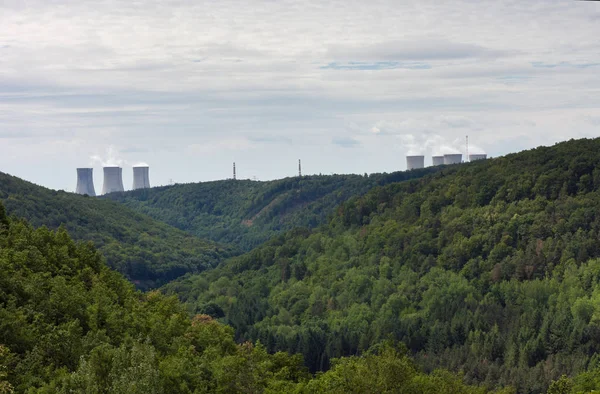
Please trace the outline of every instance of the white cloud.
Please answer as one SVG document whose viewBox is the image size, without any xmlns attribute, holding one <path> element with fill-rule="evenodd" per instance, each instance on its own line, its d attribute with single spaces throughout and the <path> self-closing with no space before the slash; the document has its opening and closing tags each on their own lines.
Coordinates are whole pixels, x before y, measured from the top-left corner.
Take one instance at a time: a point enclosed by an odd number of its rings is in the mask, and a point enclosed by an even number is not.
<svg viewBox="0 0 600 394">
<path fill-rule="evenodd" d="M 396 41 L 382 42 L 373 44 L 352 46 L 333 46 L 327 50 L 327 56 L 336 61 L 342 60 L 347 61 L 431 61 L 482 58 L 492 58 L 509 55 L 509 52 L 489 49 L 478 45 L 453 42 L 443 39 L 435 39 L 421 38 L 410 41 Z"/>
<path fill-rule="evenodd" d="M 113 0 L 22 1 L 6 0 L 0 6 L 0 145 L 11 154 L 0 157 L 0 168 L 59 189 L 72 184 L 64 174 L 110 146 L 118 146 L 122 161 L 152 161 L 153 175 L 164 183 L 184 162 L 202 170 L 188 173 L 189 180 L 220 177 L 234 154 L 256 164 L 257 177 L 265 179 L 286 175 L 284 161 L 299 155 L 317 172 L 373 172 L 403 167 L 398 159 L 405 152 L 462 149 L 464 136 L 469 133 L 474 143 L 494 155 L 574 137 L 594 135 L 600 113 L 595 104 L 600 102 L 598 23 L 599 3 L 549 0 L 477 2 L 468 0 L 441 2 L 432 0 L 254 1 L 226 0 L 205 3 L 176 0 L 125 2 Z M 38 175 L 40 166 L 50 162 L 62 170 Z M 213 165 L 217 156 L 224 156 L 222 166 Z M 409 144 L 398 135 L 413 135 Z"/>
<path fill-rule="evenodd" d="M 202 154 L 205 155 L 217 155 L 221 154 L 225 151 L 244 151 L 252 148 L 253 144 L 249 140 L 242 138 L 237 138 L 235 139 L 223 139 L 215 141 L 207 141 L 206 143 L 194 144 L 187 146 L 186 153 L 190 155 Z"/>
</svg>

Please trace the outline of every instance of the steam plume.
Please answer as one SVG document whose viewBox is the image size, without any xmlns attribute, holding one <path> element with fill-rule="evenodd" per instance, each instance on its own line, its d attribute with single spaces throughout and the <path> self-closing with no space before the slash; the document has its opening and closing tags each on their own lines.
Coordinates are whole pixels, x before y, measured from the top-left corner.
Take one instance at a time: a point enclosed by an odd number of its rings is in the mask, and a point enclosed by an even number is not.
<svg viewBox="0 0 600 394">
<path fill-rule="evenodd" d="M 99 155 L 93 155 L 90 157 L 92 165 L 99 164 L 103 167 L 109 167 L 116 166 L 121 167 L 128 162 L 124 160 L 119 158 L 116 149 L 111 145 L 106 149 L 105 158 Z"/>
</svg>

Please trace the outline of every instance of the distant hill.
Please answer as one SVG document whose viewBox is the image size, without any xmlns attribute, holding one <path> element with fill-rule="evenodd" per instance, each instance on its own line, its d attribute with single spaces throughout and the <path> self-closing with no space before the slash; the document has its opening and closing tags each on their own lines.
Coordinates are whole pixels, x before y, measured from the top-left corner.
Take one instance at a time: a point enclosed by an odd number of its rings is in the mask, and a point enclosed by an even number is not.
<svg viewBox="0 0 600 394">
<path fill-rule="evenodd" d="M 306 176 L 263 182 L 244 180 L 230 180 L 185 184 L 119 193 L 113 193 L 103 197 L 119 202 L 136 211 L 148 215 L 199 237 L 225 243 L 231 243 L 244 250 L 249 250 L 282 232 L 298 227 L 314 228 L 326 222 L 328 217 L 340 203 L 353 196 L 361 196 L 374 187 L 420 177 L 438 171 L 439 167 L 387 174 L 355 175 Z"/>
<path fill-rule="evenodd" d="M 144 294 L 137 291 L 117 273 L 104 266 L 100 255 L 91 245 L 74 242 L 63 229 L 53 232 L 45 228 L 35 229 L 21 220 L 8 220 L 0 202 L 0 343 L 0 394 L 19 393 L 86 394 L 91 393 L 140 394 L 242 393 L 337 394 L 352 392 L 397 393 L 483 394 L 485 389 L 465 385 L 460 377 L 440 370 L 430 376 L 417 369 L 402 347 L 389 343 L 374 349 L 368 356 L 343 359 L 328 373 L 315 376 L 308 373 L 300 356 L 282 353 L 268 354 L 262 344 L 235 344 L 232 330 L 206 315 L 189 316 L 175 297 L 166 297 L 155 291 Z"/>
<path fill-rule="evenodd" d="M 327 369 L 332 358 L 361 353 L 385 339 L 404 341 L 425 371 L 441 367 L 464 372 L 467 381 L 482 383 L 489 387 L 515 385 L 520 393 L 542 393 L 563 374 L 573 376 L 583 372 L 591 380 L 585 390 L 597 389 L 600 347 L 600 139 L 571 141 L 486 161 L 448 167 L 426 177 L 375 188 L 362 197 L 354 197 L 343 203 L 326 225 L 316 230 L 298 229 L 286 233 L 241 256 L 229 259 L 214 270 L 182 278 L 168 285 L 165 290 L 179 295 L 195 311 L 208 313 L 235 327 L 238 340 L 259 340 L 270 350 L 300 351 L 311 370 Z"/>
<path fill-rule="evenodd" d="M 9 214 L 25 218 L 36 226 L 44 225 L 54 230 L 63 225 L 76 240 L 92 241 L 105 256 L 109 265 L 143 288 L 161 285 L 188 272 L 197 272 L 215 266 L 222 258 L 233 255 L 233 248 L 210 241 L 205 241 L 111 201 L 47 189 L 0 172 L 0 199 L 4 204 Z"/>
</svg>

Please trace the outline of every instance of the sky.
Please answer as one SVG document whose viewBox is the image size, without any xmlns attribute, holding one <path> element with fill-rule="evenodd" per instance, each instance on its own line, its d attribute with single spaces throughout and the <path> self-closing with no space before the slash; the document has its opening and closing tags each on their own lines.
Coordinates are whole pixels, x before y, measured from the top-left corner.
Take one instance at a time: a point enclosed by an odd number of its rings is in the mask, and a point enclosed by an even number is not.
<svg viewBox="0 0 600 394">
<path fill-rule="evenodd" d="M 299 158 L 305 174 L 393 172 L 406 169 L 406 154 L 425 154 L 428 165 L 432 154 L 465 152 L 465 135 L 469 136 L 471 153 L 484 152 L 493 157 L 574 138 L 597 137 L 600 124 L 600 3 L 568 0 L 449 0 L 325 0 L 191 0 L 4 0 L 0 2 L 0 170 L 53 189 L 75 190 L 77 167 L 94 167 L 96 192 L 102 189 L 102 164 L 122 164 L 126 189 L 132 185 L 131 167 L 141 162 L 149 164 L 152 185 L 231 178 L 232 162 L 236 162 L 238 178 L 273 179 L 296 175 Z"/>
</svg>

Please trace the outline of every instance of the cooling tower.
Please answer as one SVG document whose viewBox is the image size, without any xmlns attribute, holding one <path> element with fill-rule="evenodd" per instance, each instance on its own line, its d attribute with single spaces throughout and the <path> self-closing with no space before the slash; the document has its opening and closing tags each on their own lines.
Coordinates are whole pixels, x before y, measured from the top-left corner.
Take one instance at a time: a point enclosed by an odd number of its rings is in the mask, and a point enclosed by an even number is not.
<svg viewBox="0 0 600 394">
<path fill-rule="evenodd" d="M 458 164 L 462 162 L 462 154 L 448 154 L 444 155 L 444 164 Z"/>
<path fill-rule="evenodd" d="M 149 167 L 145 166 L 140 166 L 136 167 L 133 167 L 133 190 L 141 189 L 150 188 L 149 175 Z"/>
<path fill-rule="evenodd" d="M 424 156 L 417 155 L 415 156 L 406 156 L 407 164 L 407 170 L 417 169 L 421 169 L 424 168 Z"/>
<path fill-rule="evenodd" d="M 432 159 L 432 165 L 435 166 L 443 165 L 444 163 L 444 156 L 433 156 Z"/>
<path fill-rule="evenodd" d="M 76 193 L 83 195 L 96 196 L 93 181 L 93 168 L 77 168 L 77 180 Z"/>
<path fill-rule="evenodd" d="M 483 160 L 487 159 L 487 154 L 470 154 L 469 156 L 469 160 L 470 162 L 478 160 Z"/>
<path fill-rule="evenodd" d="M 104 167 L 104 181 L 103 185 L 102 194 L 106 194 L 114 192 L 120 192 L 124 191 L 123 183 L 122 178 L 122 167 Z"/>
</svg>

